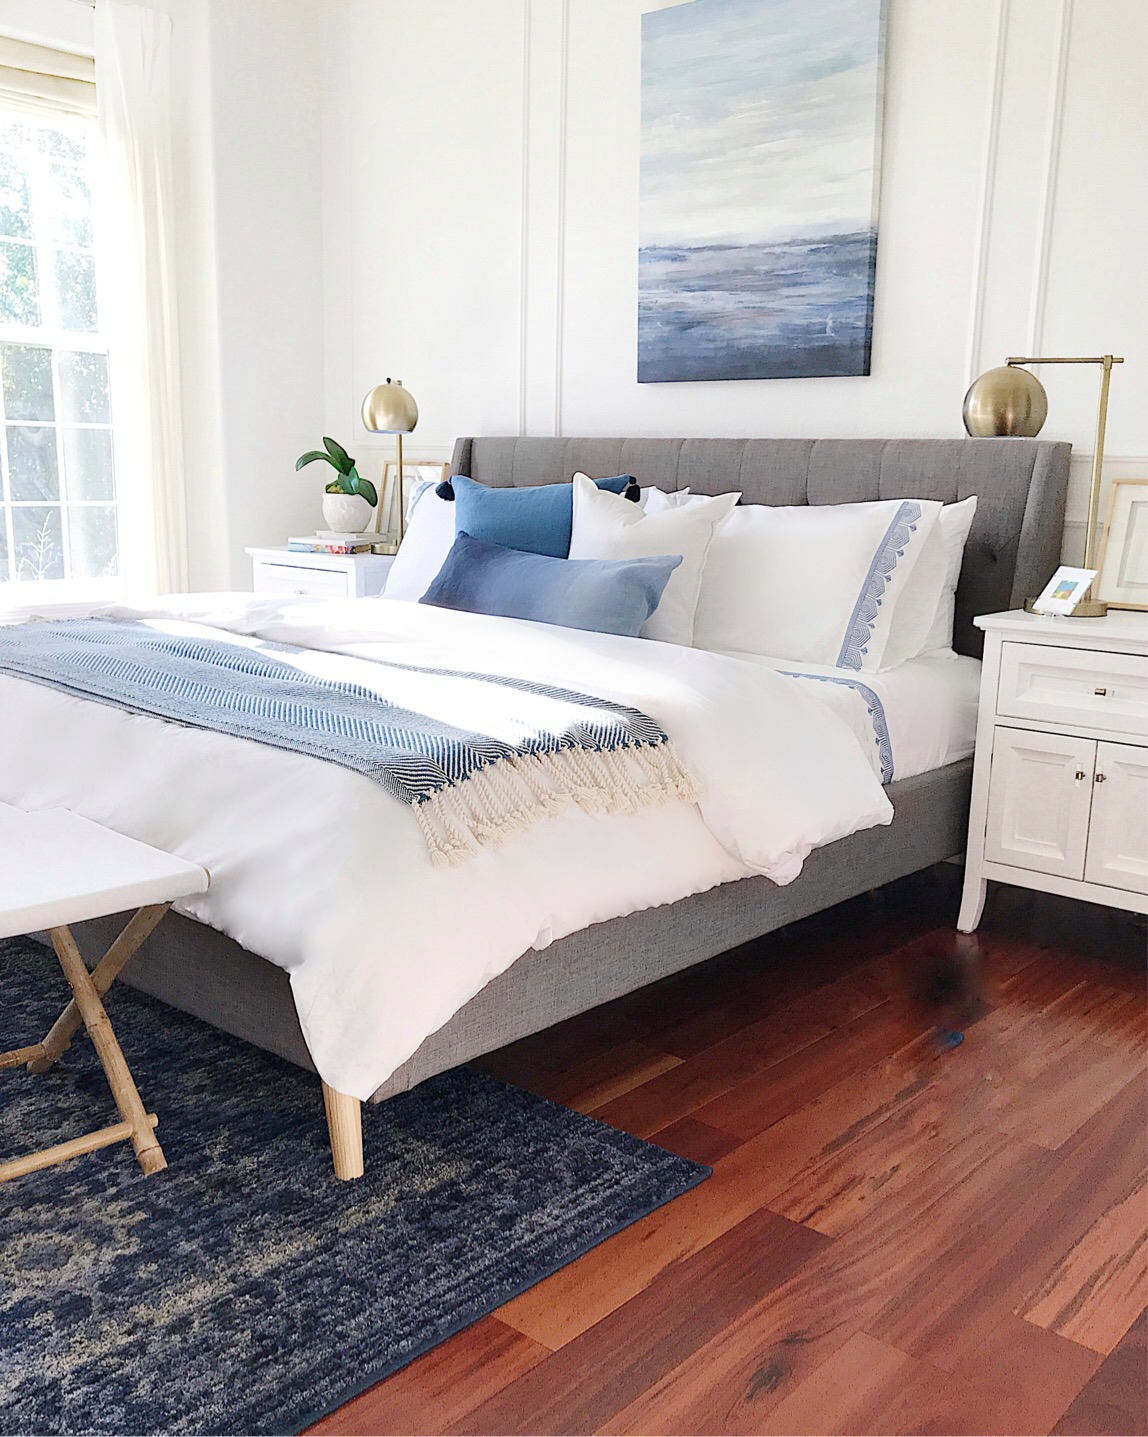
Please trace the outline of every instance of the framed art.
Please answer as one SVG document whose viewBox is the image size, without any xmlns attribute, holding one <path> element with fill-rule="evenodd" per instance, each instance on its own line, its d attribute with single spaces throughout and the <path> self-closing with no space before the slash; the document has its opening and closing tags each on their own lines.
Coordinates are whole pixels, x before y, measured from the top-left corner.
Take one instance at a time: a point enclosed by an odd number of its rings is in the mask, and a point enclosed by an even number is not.
<svg viewBox="0 0 1148 1437">
<path fill-rule="evenodd" d="M 1040 595 L 1033 604 L 1033 611 L 1037 613 L 1066 616 L 1071 615 L 1078 604 L 1083 599 L 1096 576 L 1097 571 L 1069 566 L 1061 566 L 1054 574 Z"/>
<path fill-rule="evenodd" d="M 425 481 L 436 485 L 449 477 L 450 466 L 448 462 L 403 459 L 402 500 L 406 516 L 409 522 L 409 505 L 419 483 Z M 385 462 L 382 481 L 380 530 L 385 534 L 397 535 L 399 528 L 398 460 L 389 460 Z"/>
<path fill-rule="evenodd" d="M 1111 485 L 1107 522 L 1094 595 L 1112 607 L 1148 611 L 1148 479 L 1114 479 Z"/>
</svg>

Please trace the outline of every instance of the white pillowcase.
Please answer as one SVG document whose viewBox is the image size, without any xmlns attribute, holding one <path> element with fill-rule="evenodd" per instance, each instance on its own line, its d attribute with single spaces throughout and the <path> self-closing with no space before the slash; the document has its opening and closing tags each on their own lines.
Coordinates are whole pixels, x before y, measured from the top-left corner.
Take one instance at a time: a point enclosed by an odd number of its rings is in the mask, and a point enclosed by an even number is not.
<svg viewBox="0 0 1148 1437">
<path fill-rule="evenodd" d="M 682 555 L 682 561 L 669 580 L 658 607 L 642 627 L 641 637 L 688 646 L 693 642 L 694 619 L 703 571 L 716 528 L 736 506 L 740 494 L 732 493 L 651 513 L 625 498 L 600 490 L 582 473 L 573 479 L 573 524 L 569 558 L 614 560 L 662 555 Z"/>
<path fill-rule="evenodd" d="M 405 537 L 389 570 L 383 593 L 384 598 L 417 601 L 421 598 L 443 565 L 456 537 L 456 506 L 454 501 L 439 498 L 432 483 L 426 482 L 423 488 L 412 493 Z"/>
<path fill-rule="evenodd" d="M 943 540 L 946 559 L 946 570 L 936 611 L 922 651 L 926 653 L 945 651 L 952 653 L 955 609 L 955 595 L 959 580 L 964 552 L 977 507 L 977 496 L 972 496 L 965 500 L 942 507 L 938 525 Z"/>
<path fill-rule="evenodd" d="M 695 619 L 694 646 L 717 651 L 737 651 L 871 672 L 882 668 L 897 606 L 943 507 L 938 501 L 892 500 L 858 504 L 793 506 L 742 505 L 734 509 L 716 531 L 705 570 Z"/>
</svg>

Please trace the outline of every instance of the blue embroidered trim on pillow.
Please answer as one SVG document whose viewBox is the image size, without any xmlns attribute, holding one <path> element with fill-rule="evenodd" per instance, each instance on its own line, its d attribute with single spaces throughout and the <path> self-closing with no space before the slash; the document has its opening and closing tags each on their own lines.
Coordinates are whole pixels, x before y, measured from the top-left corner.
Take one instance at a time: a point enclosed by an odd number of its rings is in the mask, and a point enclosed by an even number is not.
<svg viewBox="0 0 1148 1437">
<path fill-rule="evenodd" d="M 789 671 L 779 671 L 786 676 L 845 685 L 852 688 L 862 697 L 873 725 L 880 766 L 882 786 L 892 782 L 894 775 L 894 760 L 889 729 L 883 705 L 874 690 L 859 680 L 843 676 L 818 675 Z"/>
<path fill-rule="evenodd" d="M 883 600 L 886 585 L 890 582 L 898 561 L 904 554 L 904 550 L 921 517 L 921 506 L 913 501 L 905 501 L 900 505 L 873 558 L 846 631 L 836 667 L 860 670 Z"/>
</svg>

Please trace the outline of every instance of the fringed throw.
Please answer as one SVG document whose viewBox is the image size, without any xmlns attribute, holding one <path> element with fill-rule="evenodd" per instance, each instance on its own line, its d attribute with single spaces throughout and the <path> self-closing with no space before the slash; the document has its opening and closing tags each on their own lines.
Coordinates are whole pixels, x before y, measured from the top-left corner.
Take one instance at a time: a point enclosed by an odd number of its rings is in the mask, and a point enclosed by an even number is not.
<svg viewBox="0 0 1148 1437">
<path fill-rule="evenodd" d="M 177 624 L 91 619 L 0 625 L 0 671 L 110 705 L 328 760 L 370 778 L 415 812 L 434 866 L 449 866 L 573 804 L 590 813 L 622 813 L 697 797 L 697 785 L 682 766 L 666 733 L 648 716 L 622 704 L 516 678 L 360 659 L 240 638 L 203 636 Z M 348 665 L 361 681 L 323 676 L 322 669 L 348 672 Z"/>
</svg>

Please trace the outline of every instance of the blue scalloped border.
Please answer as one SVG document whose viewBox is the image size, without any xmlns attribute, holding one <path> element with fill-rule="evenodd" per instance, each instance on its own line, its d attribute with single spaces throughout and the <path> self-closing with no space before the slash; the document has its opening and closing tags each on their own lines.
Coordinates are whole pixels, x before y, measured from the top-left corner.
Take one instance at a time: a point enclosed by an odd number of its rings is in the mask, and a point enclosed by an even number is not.
<svg viewBox="0 0 1148 1437">
<path fill-rule="evenodd" d="M 891 783 L 895 773 L 893 752 L 887 719 L 882 703 L 875 691 L 860 680 L 843 676 L 821 675 L 790 671 L 779 671 L 786 676 L 844 685 L 854 689 L 864 699 L 873 727 L 880 765 L 882 786 Z"/>
<path fill-rule="evenodd" d="M 840 668 L 860 670 L 883 600 L 885 588 L 889 582 L 922 513 L 920 504 L 908 499 L 897 510 L 873 558 L 850 619 L 836 664 Z"/>
</svg>

